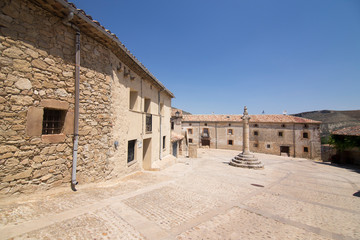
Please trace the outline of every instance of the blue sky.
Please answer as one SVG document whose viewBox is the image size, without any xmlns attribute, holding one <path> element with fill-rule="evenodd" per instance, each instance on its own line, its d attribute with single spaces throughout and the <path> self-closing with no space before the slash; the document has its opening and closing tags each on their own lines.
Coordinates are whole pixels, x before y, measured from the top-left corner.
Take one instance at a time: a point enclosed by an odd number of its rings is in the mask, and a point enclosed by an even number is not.
<svg viewBox="0 0 360 240">
<path fill-rule="evenodd" d="M 175 94 L 172 105 L 195 114 L 242 114 L 244 104 L 248 107 L 250 114 L 260 114 L 264 110 L 266 114 L 281 114 L 285 109 L 289 113 L 327 109 L 332 110 L 360 110 L 360 0 L 354 0 L 206 0 L 184 0 L 180 1 L 164 0 L 141 1 L 137 0 L 125 1 L 71 0 L 80 8 L 118 36 L 120 40 L 167 88 Z"/>
</svg>

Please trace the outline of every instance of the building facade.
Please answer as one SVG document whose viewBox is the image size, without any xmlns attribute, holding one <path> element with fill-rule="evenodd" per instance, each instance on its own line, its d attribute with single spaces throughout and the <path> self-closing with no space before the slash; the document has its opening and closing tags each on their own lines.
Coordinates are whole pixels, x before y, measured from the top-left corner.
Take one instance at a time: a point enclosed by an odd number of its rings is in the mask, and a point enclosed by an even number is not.
<svg viewBox="0 0 360 240">
<path fill-rule="evenodd" d="M 150 169 L 154 162 L 170 155 L 170 122 L 172 93 L 147 70 L 122 44 L 116 36 L 74 5 L 61 0 L 5 0 L 0 3 L 0 125 L 0 194 L 31 192 L 38 189 L 47 189 L 62 185 L 75 184 L 74 180 L 83 183 L 95 182 L 120 177 L 132 172 L 144 169 Z"/>
<path fill-rule="evenodd" d="M 320 122 L 312 120 L 286 115 L 251 115 L 250 124 L 250 150 L 254 152 L 314 159 L 321 159 L 320 129 Z M 182 127 L 186 134 L 188 142 L 196 144 L 200 147 L 205 147 L 223 149 L 242 150 L 243 142 L 243 127 L 241 115 L 184 115 L 182 121 Z"/>
<path fill-rule="evenodd" d="M 179 155 L 183 155 L 184 145 L 184 135 L 182 131 L 182 120 L 183 114 L 181 109 L 173 108 L 172 107 L 171 120 L 171 152 L 173 156 L 178 157 Z"/>
</svg>

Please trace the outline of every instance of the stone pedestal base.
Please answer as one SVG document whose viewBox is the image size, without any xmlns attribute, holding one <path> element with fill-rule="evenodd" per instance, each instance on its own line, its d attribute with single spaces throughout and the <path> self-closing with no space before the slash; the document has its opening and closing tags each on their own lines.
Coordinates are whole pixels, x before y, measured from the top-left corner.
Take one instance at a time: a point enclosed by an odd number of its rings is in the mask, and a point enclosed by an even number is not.
<svg viewBox="0 0 360 240">
<path fill-rule="evenodd" d="M 246 154 L 240 153 L 240 154 L 234 157 L 229 164 L 232 166 L 245 168 L 256 169 L 263 169 L 264 167 L 264 166 L 254 155 L 250 154 Z"/>
</svg>

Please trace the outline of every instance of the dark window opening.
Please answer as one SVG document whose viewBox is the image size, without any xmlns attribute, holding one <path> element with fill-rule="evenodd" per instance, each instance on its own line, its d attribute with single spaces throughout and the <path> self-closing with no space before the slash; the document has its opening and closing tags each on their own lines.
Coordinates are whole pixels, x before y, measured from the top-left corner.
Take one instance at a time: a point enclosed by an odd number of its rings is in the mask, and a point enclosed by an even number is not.
<svg viewBox="0 0 360 240">
<path fill-rule="evenodd" d="M 193 139 L 191 138 L 189 138 L 189 143 L 192 143 L 193 141 Z"/>
<path fill-rule="evenodd" d="M 207 123 L 203 124 L 206 126 L 207 126 Z"/>
<path fill-rule="evenodd" d="M 192 129 L 188 129 L 188 134 L 193 134 L 193 133 Z"/>
<path fill-rule="evenodd" d="M 308 152 L 308 147 L 304 147 L 304 152 Z"/>
<path fill-rule="evenodd" d="M 256 147 L 257 149 L 258 145 L 257 143 L 256 143 L 254 143 L 254 147 Z"/>
<path fill-rule="evenodd" d="M 132 141 L 128 141 L 128 156 L 127 161 L 128 163 L 134 160 L 135 158 L 135 146 L 136 140 L 130 140 Z"/>
<path fill-rule="evenodd" d="M 228 145 L 233 145 L 233 140 L 228 140 Z"/>
<path fill-rule="evenodd" d="M 304 128 L 308 128 L 308 125 L 306 124 L 304 124 Z"/>
<path fill-rule="evenodd" d="M 270 148 L 270 144 L 267 144 L 267 148 Z"/>
<path fill-rule="evenodd" d="M 254 127 L 258 127 L 258 124 L 254 124 Z"/>
<path fill-rule="evenodd" d="M 166 145 L 166 136 L 163 136 L 163 149 L 165 149 Z"/>
<path fill-rule="evenodd" d="M 257 136 L 258 136 L 258 131 L 254 131 L 254 135 Z"/>
<path fill-rule="evenodd" d="M 171 130 L 174 130 L 174 122 L 171 122 Z"/>
<path fill-rule="evenodd" d="M 229 126 L 231 126 L 230 122 L 228 125 Z"/>
<path fill-rule="evenodd" d="M 281 127 L 284 128 L 285 128 L 285 124 L 282 124 Z"/>
<path fill-rule="evenodd" d="M 62 132 L 65 120 L 66 112 L 65 110 L 61 110 L 44 108 L 43 117 L 43 121 L 42 134 L 46 135 L 47 134 L 59 134 Z"/>
<path fill-rule="evenodd" d="M 306 132 L 303 133 L 303 138 L 308 138 L 308 133 Z"/>
<path fill-rule="evenodd" d="M 281 137 L 283 137 L 283 132 L 278 132 L 278 136 Z"/>
<path fill-rule="evenodd" d="M 190 124 L 189 122 L 189 126 L 192 126 L 191 122 Z"/>
<path fill-rule="evenodd" d="M 233 129 L 228 129 L 228 134 L 232 135 L 233 133 Z"/>
</svg>

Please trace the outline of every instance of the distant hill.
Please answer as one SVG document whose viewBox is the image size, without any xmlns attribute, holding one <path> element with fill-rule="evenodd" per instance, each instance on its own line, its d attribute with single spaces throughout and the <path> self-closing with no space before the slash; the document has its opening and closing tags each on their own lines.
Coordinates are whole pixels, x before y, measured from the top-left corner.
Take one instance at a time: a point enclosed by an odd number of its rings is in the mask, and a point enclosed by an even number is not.
<svg viewBox="0 0 360 240">
<path fill-rule="evenodd" d="M 305 112 L 291 115 L 310 119 L 320 121 L 322 121 L 321 128 L 321 137 L 325 137 L 325 138 L 329 136 L 331 131 L 350 126 L 360 125 L 360 110 L 343 111 L 327 110 L 320 110 L 322 111 L 317 111 Z"/>
</svg>

